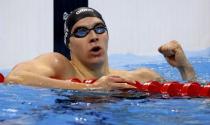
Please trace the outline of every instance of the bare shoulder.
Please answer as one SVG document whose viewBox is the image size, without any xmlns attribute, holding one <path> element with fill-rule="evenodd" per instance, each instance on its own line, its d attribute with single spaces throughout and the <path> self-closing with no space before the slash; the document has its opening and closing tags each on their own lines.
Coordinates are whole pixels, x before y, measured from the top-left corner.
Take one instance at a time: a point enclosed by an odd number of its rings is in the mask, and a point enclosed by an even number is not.
<svg viewBox="0 0 210 125">
<path fill-rule="evenodd" d="M 131 80 L 136 80 L 144 82 L 153 80 L 158 81 L 162 81 L 163 79 L 158 73 L 151 69 L 147 68 L 140 68 L 132 71 L 118 70 L 110 70 L 111 74 L 114 75 L 118 75 Z"/>
<path fill-rule="evenodd" d="M 35 61 L 39 61 L 45 63 L 49 62 L 56 63 L 68 63 L 69 61 L 66 57 L 59 53 L 53 52 L 49 53 L 46 53 L 39 56 L 34 59 Z"/>
<path fill-rule="evenodd" d="M 124 78 L 130 78 L 130 74 L 131 76 L 130 71 L 123 70 L 109 69 L 110 73 L 109 75 L 120 76 Z"/>
<path fill-rule="evenodd" d="M 149 74 L 155 74 L 157 73 L 153 70 L 149 68 L 143 67 L 144 68 L 139 68 L 135 70 L 131 71 L 134 73 L 141 74 L 146 74 L 144 73 Z"/>
<path fill-rule="evenodd" d="M 145 81 L 144 82 L 153 80 L 158 81 L 162 81 L 163 79 L 160 75 L 160 74 L 153 70 L 149 68 L 140 68 L 138 69 L 137 69 L 131 72 L 133 76 L 141 81 Z"/>
<path fill-rule="evenodd" d="M 64 56 L 58 53 L 50 52 L 52 53 L 46 53 L 39 56 L 31 60 L 30 60 L 23 62 L 20 63 L 15 66 L 10 73 L 10 75 L 13 74 L 18 74 L 22 72 L 33 72 L 33 73 L 45 76 L 54 77 L 63 77 L 65 76 L 67 72 L 72 71 L 73 68 L 68 59 Z"/>
<path fill-rule="evenodd" d="M 71 63 L 70 64 L 70 60 L 68 59 L 63 55 L 59 53 L 53 52 L 51 53 L 47 53 L 39 56 L 34 59 L 34 62 L 45 66 L 48 67 L 49 67 L 54 70 L 55 73 L 56 71 L 56 74 L 67 74 L 64 72 L 68 72 L 73 70 L 74 69 Z"/>
<path fill-rule="evenodd" d="M 114 75 L 124 75 L 128 74 L 137 75 L 141 74 L 150 75 L 157 74 L 154 70 L 147 68 L 141 68 L 134 70 L 130 71 L 122 70 L 118 70 L 110 69 L 111 74 Z"/>
<path fill-rule="evenodd" d="M 61 54 L 53 52 L 49 53 L 42 54 L 38 56 L 33 59 L 22 62 L 16 65 L 15 68 L 19 67 L 23 68 L 23 67 L 27 68 L 27 66 L 30 66 L 32 68 L 34 66 L 43 66 L 55 68 L 59 68 L 60 66 L 60 68 L 64 66 L 69 66 L 71 65 L 69 61 L 66 57 Z"/>
</svg>

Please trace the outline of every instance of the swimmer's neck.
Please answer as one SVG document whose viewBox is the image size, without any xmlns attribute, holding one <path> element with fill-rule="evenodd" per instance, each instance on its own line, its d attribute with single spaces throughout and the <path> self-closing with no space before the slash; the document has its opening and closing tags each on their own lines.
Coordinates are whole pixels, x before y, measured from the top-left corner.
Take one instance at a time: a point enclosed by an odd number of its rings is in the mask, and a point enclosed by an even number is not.
<svg viewBox="0 0 210 125">
<path fill-rule="evenodd" d="M 76 72 L 76 73 L 80 78 L 81 79 L 97 79 L 101 77 L 101 76 L 108 75 L 109 73 L 108 61 L 106 58 L 106 61 L 102 64 L 95 66 L 96 65 L 90 66 L 92 65 L 86 65 L 84 64 L 76 58 L 72 58 L 72 60 L 70 62 L 74 68 Z"/>
</svg>

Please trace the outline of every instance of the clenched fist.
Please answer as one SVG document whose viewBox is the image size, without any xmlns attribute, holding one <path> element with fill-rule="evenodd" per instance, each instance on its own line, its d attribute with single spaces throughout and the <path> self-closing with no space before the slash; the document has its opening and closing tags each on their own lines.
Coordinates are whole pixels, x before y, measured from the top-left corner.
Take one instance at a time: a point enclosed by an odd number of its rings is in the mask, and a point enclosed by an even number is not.
<svg viewBox="0 0 210 125">
<path fill-rule="evenodd" d="M 194 70 L 192 66 L 189 62 L 185 55 L 185 54 L 181 46 L 177 41 L 173 40 L 174 41 L 171 41 L 163 45 L 158 49 L 161 54 L 163 54 L 163 55 L 169 64 L 174 67 L 178 68 L 178 69 L 180 72 L 182 76 L 183 80 L 194 81 L 196 80 L 195 74 Z"/>
<path fill-rule="evenodd" d="M 174 67 L 178 67 L 176 68 L 187 66 L 189 63 L 180 44 L 176 41 L 171 41 L 163 45 L 158 49 L 161 54 L 163 54 L 163 55 L 169 64 Z"/>
</svg>

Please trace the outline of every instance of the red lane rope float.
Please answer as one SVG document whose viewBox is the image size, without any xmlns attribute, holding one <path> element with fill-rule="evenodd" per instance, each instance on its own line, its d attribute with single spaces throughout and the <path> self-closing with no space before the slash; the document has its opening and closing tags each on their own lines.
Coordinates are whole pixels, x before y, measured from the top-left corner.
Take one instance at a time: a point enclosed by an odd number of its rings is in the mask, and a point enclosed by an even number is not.
<svg viewBox="0 0 210 125">
<path fill-rule="evenodd" d="M 201 87 L 199 95 L 201 97 L 210 97 L 210 84 L 206 84 L 208 85 L 203 85 L 205 86 Z"/>
<path fill-rule="evenodd" d="M 197 96 L 199 96 L 200 88 L 201 90 L 201 85 L 200 84 L 196 82 L 191 82 L 193 83 L 187 83 L 183 84 L 182 90 L 181 94 L 182 92 L 182 96 L 199 97 Z"/>
<path fill-rule="evenodd" d="M 78 83 L 82 83 L 81 80 L 80 80 L 77 78 L 72 78 L 68 79 L 69 81 Z"/>
<path fill-rule="evenodd" d="M 77 78 L 70 78 L 69 81 L 79 83 L 92 84 L 96 81 L 96 79 L 92 79 L 84 80 L 82 81 Z"/>
<path fill-rule="evenodd" d="M 0 83 L 3 83 L 4 82 L 4 78 L 3 74 L 0 73 Z"/>
<path fill-rule="evenodd" d="M 171 97 L 210 97 L 210 86 L 209 84 L 202 86 L 198 83 L 196 82 L 184 83 L 174 82 L 170 82 L 160 83 L 156 81 L 152 81 L 143 84 L 139 82 L 136 82 L 136 84 L 140 84 L 142 85 L 137 85 L 129 84 L 135 86 L 137 90 L 147 92 L 153 94 L 162 94 L 167 95 Z M 136 86 L 138 86 L 140 87 L 136 87 Z"/>
<path fill-rule="evenodd" d="M 89 84 L 93 84 L 96 80 L 97 79 L 90 79 L 88 80 L 83 80 L 83 83 Z"/>
<path fill-rule="evenodd" d="M 202 85 L 197 82 L 181 83 L 175 81 L 171 82 L 169 82 L 161 83 L 156 81 L 152 81 L 144 83 L 138 82 L 140 81 L 135 81 L 135 83 L 128 82 L 127 84 L 134 86 L 138 91 L 147 92 L 151 94 L 160 94 L 167 95 L 170 97 L 206 97 L 210 98 L 210 83 L 207 84 L 202 86 Z M 88 84 L 92 84 L 97 80 L 95 79 L 86 80 L 80 81 L 80 80 L 76 78 L 73 78 L 69 81 L 75 82 Z"/>
<path fill-rule="evenodd" d="M 166 94 L 173 97 L 174 96 L 181 96 L 181 90 L 183 86 L 183 84 L 179 84 L 178 82 L 167 82 L 165 83 L 164 83 L 160 90 L 162 94 Z"/>
<path fill-rule="evenodd" d="M 161 93 L 160 90 L 162 86 L 162 84 L 156 81 L 149 81 L 151 82 L 147 82 L 143 84 L 142 89 L 144 91 L 148 92 L 152 94 L 156 94 Z"/>
</svg>

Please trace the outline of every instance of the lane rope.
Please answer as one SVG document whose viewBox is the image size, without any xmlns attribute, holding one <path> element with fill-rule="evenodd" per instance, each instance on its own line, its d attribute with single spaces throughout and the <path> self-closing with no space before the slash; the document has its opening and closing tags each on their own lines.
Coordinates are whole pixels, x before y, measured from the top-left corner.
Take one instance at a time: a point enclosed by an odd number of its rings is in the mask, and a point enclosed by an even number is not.
<svg viewBox="0 0 210 125">
<path fill-rule="evenodd" d="M 168 82 L 163 82 L 151 81 L 143 83 L 139 82 L 140 81 L 135 81 L 135 83 L 132 83 L 128 82 L 126 83 L 133 86 L 137 89 L 136 90 L 143 92 L 147 92 L 151 94 L 161 94 L 166 95 L 170 97 L 201 97 L 210 98 L 210 83 L 209 83 L 205 85 L 201 85 L 201 84 L 197 82 L 193 82 L 181 83 L 176 81 Z M 93 84 L 96 80 L 97 79 L 92 79 L 80 81 L 79 79 L 75 78 L 71 78 L 70 81 L 75 82 L 87 84 Z"/>
</svg>

